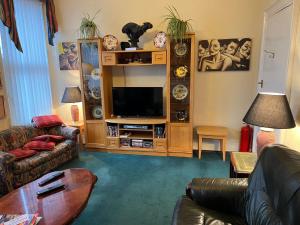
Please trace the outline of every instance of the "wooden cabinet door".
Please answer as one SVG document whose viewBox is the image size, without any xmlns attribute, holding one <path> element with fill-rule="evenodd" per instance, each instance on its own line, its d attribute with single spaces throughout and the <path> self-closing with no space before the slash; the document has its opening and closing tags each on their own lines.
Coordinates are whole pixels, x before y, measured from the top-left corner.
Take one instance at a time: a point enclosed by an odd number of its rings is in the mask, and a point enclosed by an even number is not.
<svg viewBox="0 0 300 225">
<path fill-rule="evenodd" d="M 187 156 L 191 157 L 192 155 L 192 128 L 190 124 L 169 124 L 168 135 L 168 153 L 182 153 Z M 181 154 L 177 155 L 180 156 L 180 155 Z"/>
<path fill-rule="evenodd" d="M 102 122 L 99 122 L 95 123 L 87 123 L 86 126 L 86 143 L 87 147 L 104 147 L 105 145 L 105 130 L 104 123 Z"/>
</svg>

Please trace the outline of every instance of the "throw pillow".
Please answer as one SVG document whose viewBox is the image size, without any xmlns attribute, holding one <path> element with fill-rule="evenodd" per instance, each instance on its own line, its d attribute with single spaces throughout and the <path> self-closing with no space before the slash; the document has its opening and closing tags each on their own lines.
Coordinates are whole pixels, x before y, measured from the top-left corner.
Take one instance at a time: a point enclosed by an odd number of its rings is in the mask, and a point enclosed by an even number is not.
<svg viewBox="0 0 300 225">
<path fill-rule="evenodd" d="M 37 128 L 44 128 L 49 127 L 58 126 L 63 124 L 63 121 L 56 115 L 46 115 L 44 116 L 37 116 L 32 118 L 32 121 Z"/>
<path fill-rule="evenodd" d="M 10 150 L 9 153 L 15 155 L 17 161 L 18 160 L 19 160 L 30 157 L 36 154 L 37 152 L 37 151 L 30 149 L 22 150 L 24 149 L 19 148 L 18 149 Z"/>
<path fill-rule="evenodd" d="M 55 145 L 55 143 L 53 142 L 37 141 L 32 141 L 28 142 L 28 143 L 24 145 L 23 149 L 27 149 L 42 150 L 40 151 L 46 150 L 50 151 L 54 149 Z"/>
<path fill-rule="evenodd" d="M 40 136 L 35 137 L 31 140 L 36 141 L 44 141 L 48 142 L 50 141 L 55 142 L 59 142 L 64 140 L 65 138 L 63 136 L 57 135 L 42 135 Z"/>
</svg>

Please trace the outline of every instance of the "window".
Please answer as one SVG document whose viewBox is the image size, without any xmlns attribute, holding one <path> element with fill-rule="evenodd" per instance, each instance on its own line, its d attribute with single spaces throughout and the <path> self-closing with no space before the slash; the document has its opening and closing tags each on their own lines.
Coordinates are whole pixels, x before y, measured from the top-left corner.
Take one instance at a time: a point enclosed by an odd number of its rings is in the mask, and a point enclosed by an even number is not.
<svg viewBox="0 0 300 225">
<path fill-rule="evenodd" d="M 7 89 L 8 99 L 10 109 L 11 121 L 13 125 L 19 125 L 30 124 L 32 116 L 51 114 L 52 108 L 52 102 L 47 52 L 46 47 L 46 38 L 43 13 L 42 8 L 42 2 L 35 0 L 15 0 L 14 2 L 16 22 L 20 40 L 23 49 L 23 53 L 21 53 L 15 48 L 14 44 L 10 39 L 7 29 L 2 23 L 0 24 L 1 36 L 1 45 L 2 59 L 6 89 Z"/>
</svg>

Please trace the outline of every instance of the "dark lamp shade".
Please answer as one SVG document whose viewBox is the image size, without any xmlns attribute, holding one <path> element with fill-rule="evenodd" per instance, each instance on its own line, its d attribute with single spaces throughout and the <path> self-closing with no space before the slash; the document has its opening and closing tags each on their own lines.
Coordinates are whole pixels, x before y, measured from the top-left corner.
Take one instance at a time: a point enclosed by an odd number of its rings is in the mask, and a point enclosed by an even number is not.
<svg viewBox="0 0 300 225">
<path fill-rule="evenodd" d="M 80 87 L 66 87 L 64 93 L 64 94 L 61 101 L 63 103 L 72 103 L 81 102 L 81 92 L 79 88 Z"/>
<path fill-rule="evenodd" d="M 258 93 L 254 101 L 243 119 L 245 123 L 261 127 L 280 129 L 284 129 L 291 128 L 295 127 L 295 123 L 289 104 L 287 100 L 286 95 L 282 94 L 262 93 Z"/>
</svg>

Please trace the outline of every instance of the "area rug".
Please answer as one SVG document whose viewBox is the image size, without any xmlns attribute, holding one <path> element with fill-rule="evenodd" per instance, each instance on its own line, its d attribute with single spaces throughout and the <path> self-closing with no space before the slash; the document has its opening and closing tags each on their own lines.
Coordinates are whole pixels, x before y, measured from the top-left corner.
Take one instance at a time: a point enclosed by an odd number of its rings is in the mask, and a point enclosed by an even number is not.
<svg viewBox="0 0 300 225">
<path fill-rule="evenodd" d="M 81 152 L 79 158 L 67 163 L 58 169 L 82 167 L 89 169 L 99 178 L 92 193 L 87 206 L 78 218 L 74 222 L 75 225 L 158 225 L 170 225 L 174 206 L 177 200 L 180 196 L 185 194 L 185 186 L 195 177 L 229 177 L 229 157 L 227 154 L 227 161 L 223 163 L 220 152 L 210 152 L 204 153 L 201 161 L 196 158 L 158 157 L 146 156 L 128 155 L 94 152 Z"/>
</svg>

